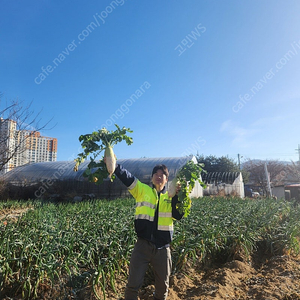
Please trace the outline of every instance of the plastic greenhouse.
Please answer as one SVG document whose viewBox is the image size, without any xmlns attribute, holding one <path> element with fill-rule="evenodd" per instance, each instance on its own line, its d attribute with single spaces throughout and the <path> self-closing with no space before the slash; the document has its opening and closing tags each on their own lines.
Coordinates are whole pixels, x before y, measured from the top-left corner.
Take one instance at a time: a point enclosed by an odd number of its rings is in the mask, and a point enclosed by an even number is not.
<svg viewBox="0 0 300 300">
<path fill-rule="evenodd" d="M 205 184 L 206 184 L 207 188 L 203 191 L 204 195 L 212 195 L 229 196 L 229 195 L 233 196 L 237 196 L 244 199 L 244 185 L 242 175 L 240 172 L 209 172 L 203 174 L 202 179 Z"/>
<path fill-rule="evenodd" d="M 53 191 L 54 182 L 63 182 L 64 190 L 72 191 L 78 195 L 94 193 L 96 197 L 110 199 L 129 196 L 127 189 L 117 178 L 112 182 L 109 179 L 98 185 L 88 182 L 82 175 L 87 166 L 90 161 L 86 161 L 79 166 L 78 172 L 74 172 L 73 169 L 75 164 L 74 161 L 59 161 L 55 162 L 43 162 L 30 164 L 18 167 L 5 174 L 3 179 L 13 185 L 20 186 L 36 186 L 36 190 L 34 194 L 37 198 L 54 193 L 59 193 L 59 191 Z M 135 159 L 118 159 L 117 163 L 121 164 L 130 172 L 142 182 L 151 185 L 151 175 L 153 167 L 158 164 L 165 164 L 169 170 L 169 182 L 172 180 L 177 172 L 186 162 L 191 160 L 197 162 L 195 156 L 191 155 L 186 157 L 143 158 Z M 198 182 L 191 194 L 194 197 L 203 197 L 203 190 Z"/>
</svg>

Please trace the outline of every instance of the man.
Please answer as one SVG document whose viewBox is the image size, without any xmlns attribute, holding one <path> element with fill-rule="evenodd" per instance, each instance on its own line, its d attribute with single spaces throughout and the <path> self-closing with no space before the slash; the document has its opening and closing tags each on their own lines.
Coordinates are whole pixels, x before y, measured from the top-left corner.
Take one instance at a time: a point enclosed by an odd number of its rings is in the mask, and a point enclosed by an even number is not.
<svg viewBox="0 0 300 300">
<path fill-rule="evenodd" d="M 131 256 L 128 281 L 125 292 L 125 300 L 136 300 L 138 296 L 138 291 L 143 283 L 145 274 L 148 268 L 149 263 L 152 265 L 155 278 L 155 288 L 154 299 L 159 300 L 163 300 L 167 299 L 169 284 L 169 278 L 171 271 L 172 265 L 170 247 L 170 242 L 172 241 L 173 229 L 173 219 L 179 220 L 184 216 L 175 208 L 179 198 L 176 194 L 173 198 L 169 198 L 165 186 L 168 180 L 169 173 L 167 167 L 163 164 L 155 166 L 152 172 L 152 180 L 153 188 L 141 182 L 120 165 L 118 164 L 115 171 L 115 175 L 128 187 L 129 191 L 136 200 L 135 223 L 134 221 L 135 228 L 138 238 Z"/>
</svg>

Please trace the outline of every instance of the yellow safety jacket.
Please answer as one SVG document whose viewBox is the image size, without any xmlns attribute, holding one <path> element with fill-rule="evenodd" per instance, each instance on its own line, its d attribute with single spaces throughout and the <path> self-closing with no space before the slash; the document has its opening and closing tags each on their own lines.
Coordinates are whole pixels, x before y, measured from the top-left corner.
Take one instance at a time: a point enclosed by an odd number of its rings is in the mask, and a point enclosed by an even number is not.
<svg viewBox="0 0 300 300">
<path fill-rule="evenodd" d="M 138 237 L 146 239 L 154 243 L 158 248 L 168 246 L 172 239 L 173 233 L 173 219 L 181 219 L 182 215 L 177 211 L 176 206 L 178 199 L 176 195 L 173 199 L 168 197 L 168 194 L 165 187 L 159 194 L 154 187 L 152 188 L 146 184 L 141 183 L 138 179 L 135 178 L 132 184 L 128 188 L 132 196 L 136 199 L 135 222 L 135 229 Z"/>
</svg>

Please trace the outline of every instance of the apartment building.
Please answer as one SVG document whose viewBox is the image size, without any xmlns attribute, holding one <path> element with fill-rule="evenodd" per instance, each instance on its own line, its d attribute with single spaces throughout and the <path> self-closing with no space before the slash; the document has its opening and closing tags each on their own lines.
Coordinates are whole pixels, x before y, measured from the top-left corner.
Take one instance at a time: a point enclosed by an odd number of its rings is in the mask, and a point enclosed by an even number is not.
<svg viewBox="0 0 300 300">
<path fill-rule="evenodd" d="M 57 139 L 49 137 L 41 136 L 40 132 L 36 132 L 27 130 L 17 130 L 16 126 L 16 122 L 12 120 L 4 119 L 0 118 L 0 160 L 4 160 L 5 158 L 10 157 L 14 152 L 15 154 L 4 167 L 1 173 L 5 173 L 18 166 L 30 163 L 38 162 L 53 161 L 57 161 Z"/>
</svg>

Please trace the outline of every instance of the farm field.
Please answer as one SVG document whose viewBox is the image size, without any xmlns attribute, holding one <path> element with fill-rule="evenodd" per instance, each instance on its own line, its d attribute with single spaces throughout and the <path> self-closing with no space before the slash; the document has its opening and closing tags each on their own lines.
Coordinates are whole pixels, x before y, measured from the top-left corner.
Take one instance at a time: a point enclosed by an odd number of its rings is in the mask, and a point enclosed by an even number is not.
<svg viewBox="0 0 300 300">
<path fill-rule="evenodd" d="M 44 202 L 25 202 L 9 201 L 0 203 L 0 299 L 14 300 L 21 299 L 121 299 L 125 287 L 130 256 L 136 237 L 134 231 L 134 199 L 119 199 L 114 201 L 100 200 L 89 202 L 57 204 Z M 193 199 L 192 211 L 189 217 L 175 223 L 175 232 L 172 247 L 173 269 L 168 300 L 229 299 L 284 299 L 289 300 L 300 299 L 300 205 L 280 200 L 267 199 L 255 200 L 251 199 L 217 198 L 204 197 L 199 199 Z M 153 285 L 151 269 L 149 269 L 145 281 L 145 286 L 141 290 L 140 299 L 152 299 Z"/>
</svg>

